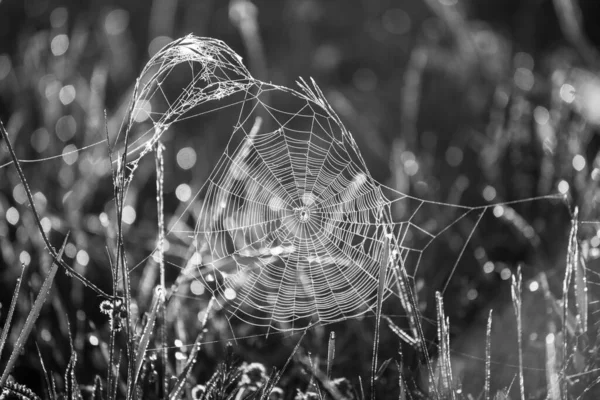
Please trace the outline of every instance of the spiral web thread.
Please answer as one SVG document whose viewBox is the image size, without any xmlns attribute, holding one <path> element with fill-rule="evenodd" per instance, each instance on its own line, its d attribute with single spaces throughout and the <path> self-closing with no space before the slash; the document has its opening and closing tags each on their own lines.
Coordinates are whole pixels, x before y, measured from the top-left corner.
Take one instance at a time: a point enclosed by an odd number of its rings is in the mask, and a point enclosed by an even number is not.
<svg viewBox="0 0 600 400">
<path fill-rule="evenodd" d="M 132 127 L 138 116 L 146 112 L 152 123 L 151 129 L 131 138 L 132 170 L 173 122 L 217 112 L 229 112 L 236 117 L 227 147 L 206 182 L 189 202 L 188 208 L 201 204 L 193 231 L 177 230 L 182 224 L 174 224 L 168 234 L 186 234 L 192 238 L 199 256 L 189 261 L 182 274 L 202 282 L 229 313 L 229 318 L 238 318 L 250 324 L 284 330 L 304 329 L 315 323 L 326 324 L 374 312 L 383 260 L 393 260 L 385 274 L 384 298 L 394 293 L 392 282 L 400 267 L 413 277 L 424 252 L 436 236 L 473 211 L 481 218 L 487 207 L 474 208 L 429 202 L 400 193 L 376 182 L 370 175 L 356 143 L 332 109 L 315 83 L 299 82 L 300 91 L 262 82 L 253 78 L 235 53 L 221 41 L 188 36 L 163 48 L 147 65 L 137 88 L 128 129 Z M 182 66 L 188 75 L 187 86 L 175 95 L 169 94 L 164 83 L 170 79 L 182 79 Z M 440 207 L 452 208 L 452 217 L 440 222 L 433 213 Z M 279 98 L 286 98 L 285 104 L 294 104 L 293 110 L 282 110 L 273 106 Z"/>
</svg>

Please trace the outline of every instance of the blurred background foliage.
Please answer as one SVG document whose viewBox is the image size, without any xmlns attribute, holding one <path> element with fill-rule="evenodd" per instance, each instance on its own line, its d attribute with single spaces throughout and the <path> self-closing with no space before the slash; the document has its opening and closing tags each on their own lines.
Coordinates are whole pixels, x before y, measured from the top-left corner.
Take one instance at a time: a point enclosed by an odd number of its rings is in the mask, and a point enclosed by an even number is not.
<svg viewBox="0 0 600 400">
<path fill-rule="evenodd" d="M 528 201 L 487 212 L 463 255 L 445 293 L 446 315 L 450 317 L 455 370 L 467 392 L 477 396 L 482 387 L 486 316 L 494 308 L 492 371 L 494 389 L 509 387 L 516 373 L 516 331 L 510 299 L 510 277 L 520 264 L 526 281 L 524 343 L 527 392 L 542 399 L 545 393 L 544 340 L 553 325 L 540 286 L 546 276 L 551 290 L 561 291 L 571 206 L 579 206 L 581 220 L 596 221 L 599 172 L 597 127 L 600 122 L 599 27 L 600 3 L 594 0 L 368 0 L 196 1 L 192 0 L 112 1 L 0 0 L 0 117 L 5 123 L 21 159 L 37 159 L 62 155 L 42 162 L 23 164 L 52 243 L 59 243 L 67 230 L 72 232 L 65 254 L 80 272 L 107 291 L 111 288 L 107 243 L 114 240 L 112 188 L 106 143 L 104 130 L 106 109 L 109 135 L 113 139 L 125 115 L 136 77 L 146 61 L 165 44 L 188 33 L 221 39 L 242 56 L 256 78 L 291 87 L 299 76 L 314 78 L 355 138 L 374 178 L 396 189 L 424 199 L 473 206 L 561 193 L 567 201 Z M 99 311 L 100 299 L 64 274 L 57 279 L 55 294 L 14 374 L 17 381 L 27 382 L 41 394 L 42 381 L 36 343 L 49 370 L 63 372 L 69 359 L 68 322 L 79 354 L 79 380 L 86 385 L 106 367 L 101 345 L 108 321 Z M 31 294 L 36 291 L 50 262 L 26 205 L 25 194 L 13 167 L 0 168 L 0 311 L 3 319 L 21 263 L 29 265 L 26 274 Z M 209 174 L 227 141 L 220 128 L 231 128 L 232 121 L 216 118 L 206 125 L 183 123 L 164 137 L 166 168 L 166 216 L 181 214 L 181 205 Z M 155 244 L 156 209 L 153 162 L 142 163 L 128 197 L 125 213 L 127 247 L 132 265 L 141 265 L 132 272 L 137 311 L 145 312 L 156 277 L 142 263 Z M 311 329 L 305 340 L 312 355 L 324 355 L 329 330 L 338 334 L 334 376 L 345 376 L 356 384 L 358 377 L 368 378 L 373 318 Z M 422 262 L 415 281 L 424 318 L 435 320 L 434 292 L 442 289 L 475 221 L 466 218 L 441 237 Z M 234 350 L 241 360 L 281 367 L 299 338 L 288 335 L 268 336 L 253 327 L 235 326 L 237 336 L 258 336 L 238 340 Z M 206 341 L 195 376 L 201 383 L 209 377 L 232 335 L 222 314 L 210 321 Z M 172 336 L 181 338 L 174 360 L 196 333 L 199 313 L 208 300 L 201 297 L 182 303 Z M 593 285 L 600 243 L 595 224 L 583 224 L 580 235 Z M 405 367 L 418 383 L 421 375 L 408 347 L 384 329 L 381 347 L 387 359 L 403 348 Z M 382 376 L 380 391 L 397 390 L 397 373 L 391 368 Z M 387 303 L 384 310 L 401 326 L 406 326 L 399 304 Z M 292 368 L 282 383 L 293 387 L 301 374 Z M 24 295 L 18 309 L 23 317 L 31 303 Z M 426 336 L 434 341 L 436 326 L 425 323 Z M 184 265 L 185 247 L 168 251 L 178 256 Z M 10 161 L 3 144 L 0 165 Z M 456 217 L 440 213 L 429 217 L 438 220 Z M 168 271 L 171 282 L 178 274 L 177 268 Z"/>
</svg>

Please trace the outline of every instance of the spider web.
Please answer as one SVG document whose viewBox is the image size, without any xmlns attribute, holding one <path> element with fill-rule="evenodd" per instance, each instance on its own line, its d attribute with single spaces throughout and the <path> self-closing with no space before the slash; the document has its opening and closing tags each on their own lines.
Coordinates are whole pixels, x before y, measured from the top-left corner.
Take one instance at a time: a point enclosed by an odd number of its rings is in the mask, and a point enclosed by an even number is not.
<svg viewBox="0 0 600 400">
<path fill-rule="evenodd" d="M 138 83 L 127 130 L 131 133 L 129 155 L 135 156 L 129 165 L 132 171 L 174 122 L 219 111 L 234 124 L 224 151 L 206 182 L 189 202 L 188 208 L 201 203 L 194 230 L 178 231 L 175 223 L 168 234 L 187 234 L 193 241 L 198 259 L 189 262 L 183 273 L 186 277 L 200 281 L 227 310 L 230 319 L 237 318 L 250 324 L 283 330 L 305 329 L 314 324 L 327 324 L 373 312 L 377 304 L 379 282 L 384 279 L 384 299 L 391 295 L 401 296 L 392 284 L 400 268 L 413 278 L 423 254 L 436 237 L 470 213 L 479 216 L 469 233 L 469 239 L 488 207 L 464 207 L 426 201 L 396 191 L 372 179 L 356 143 L 314 82 L 299 81 L 299 91 L 254 79 L 236 54 L 221 41 L 188 36 L 163 48 L 146 66 Z M 152 128 L 136 135 L 133 122 L 144 114 L 152 121 Z M 186 82 L 184 89 L 171 94 L 166 81 Z M 435 214 L 440 207 L 452 209 L 451 217 L 442 222 Z M 285 104 L 289 109 L 278 108 L 274 104 Z"/>
</svg>

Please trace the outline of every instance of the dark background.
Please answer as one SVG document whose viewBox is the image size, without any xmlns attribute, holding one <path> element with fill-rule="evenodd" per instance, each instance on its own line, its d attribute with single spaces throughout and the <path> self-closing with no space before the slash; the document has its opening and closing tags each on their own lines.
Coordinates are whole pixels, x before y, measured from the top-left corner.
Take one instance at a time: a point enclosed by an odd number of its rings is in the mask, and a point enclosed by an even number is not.
<svg viewBox="0 0 600 400">
<path fill-rule="evenodd" d="M 357 141 L 374 179 L 423 199 L 473 206 L 557 194 L 560 181 L 570 184 L 566 200 L 527 201 L 508 208 L 513 212 L 498 218 L 488 211 L 465 251 L 445 293 L 446 315 L 450 317 L 455 371 L 466 392 L 477 396 L 482 389 L 485 325 L 490 308 L 494 308 L 493 390 L 509 387 L 517 371 L 516 330 L 510 298 L 510 277 L 521 265 L 526 289 L 545 272 L 552 291 L 560 294 L 571 211 L 577 204 L 581 220 L 595 220 L 598 137 L 600 82 L 597 78 L 600 4 L 594 0 L 574 2 L 581 9 L 580 37 L 557 18 L 556 5 L 570 2 L 545 0 L 309 1 L 253 1 L 243 17 L 257 25 L 261 48 L 249 52 L 231 2 L 214 0 L 98 2 L 20 1 L 2 0 L 0 6 L 0 116 L 6 125 L 21 159 L 33 159 L 59 154 L 67 143 L 81 147 L 103 139 L 105 108 L 110 132 L 118 130 L 136 77 L 152 53 L 170 40 L 189 33 L 221 39 L 242 56 L 256 78 L 292 87 L 299 76 L 314 78 Z M 76 248 L 86 248 L 91 262 L 81 270 L 102 288 L 111 289 L 105 246 L 108 239 L 96 216 L 114 211 L 109 175 L 82 161 L 105 159 L 106 148 L 99 146 L 84 151 L 73 167 L 59 159 L 24 165 L 33 191 L 45 194 L 44 214 L 59 222 L 51 237 L 57 247 L 67 230 Z M 42 316 L 34 335 L 49 369 L 62 375 L 69 355 L 66 323 L 69 319 L 80 354 L 79 380 L 86 385 L 104 368 L 98 351 L 84 340 L 91 334 L 105 335 L 107 320 L 99 311 L 99 298 L 63 274 L 56 279 L 55 298 Z M 18 178 L 12 166 L 0 169 L 0 311 L 3 319 L 25 250 L 32 258 L 26 274 L 32 296 L 49 261 L 26 207 L 19 205 Z M 207 175 L 228 139 L 219 135 L 219 122 L 204 130 L 185 124 L 166 140 L 166 215 L 177 213 L 176 184 Z M 323 358 L 330 329 L 338 333 L 334 377 L 345 376 L 356 385 L 360 375 L 366 383 L 369 375 L 373 317 L 310 330 L 304 347 Z M 435 292 L 443 287 L 476 218 L 472 215 L 439 238 L 435 248 L 427 253 L 415 278 L 427 337 L 435 343 Z M 527 392 L 534 398 L 545 397 L 544 340 L 554 324 L 541 291 L 525 291 L 524 343 Z M 152 163 L 143 164 L 131 191 L 138 218 L 126 233 L 132 266 L 148 255 L 156 220 Z M 291 335 L 264 336 L 265 331 L 237 325 L 236 337 L 259 335 L 253 339 L 237 341 L 234 350 L 241 360 L 263 362 L 267 367 L 283 365 L 299 337 Z M 208 378 L 231 336 L 222 317 L 217 317 L 209 332 L 197 374 L 199 383 Z M 38 355 L 32 342 L 13 376 L 37 389 L 42 387 Z M 590 283 L 595 279 L 594 223 L 581 227 L 581 240 L 588 245 Z M 198 161 L 191 171 L 178 170 L 174 157 L 184 145 L 195 148 Z M 385 328 L 382 332 L 382 357 L 398 357 L 398 338 Z M 406 372 L 418 385 L 422 375 L 410 349 L 403 345 Z M 76 127 L 66 141 L 56 135 L 58 120 L 69 114 Z M 58 56 L 52 53 L 52 39 L 63 33 L 71 39 L 67 52 Z M 592 94 L 570 103 L 560 96 L 565 84 Z M 69 83 L 76 89 L 76 101 L 64 105 L 54 93 Z M 397 371 L 390 367 L 381 384 L 382 393 L 396 391 Z M 400 305 L 389 301 L 384 311 L 405 327 Z M 195 322 L 195 315 L 207 300 L 192 301 L 182 313 Z M 416 175 L 407 173 L 404 161 L 409 152 L 421 165 Z M 17 225 L 5 222 L 5 212 L 14 205 L 22 215 Z M 45 130 L 48 143 L 41 153 L 36 150 L 39 129 Z M 587 161 L 582 171 L 575 170 L 571 161 L 578 153 Z M 294 368 L 282 382 L 290 387 L 298 384 Z M 431 219 L 453 218 L 443 210 L 432 209 Z M 144 274 L 141 267 L 132 273 L 134 287 Z M 18 311 L 25 316 L 29 297 L 24 295 Z M 496 195 L 485 199 L 484 188 L 493 187 Z M 4 149 L 0 154 L 0 165 L 9 160 Z M 189 340 L 194 337 L 195 325 L 189 327 Z M 171 269 L 168 278 L 175 279 L 177 269 Z"/>
</svg>

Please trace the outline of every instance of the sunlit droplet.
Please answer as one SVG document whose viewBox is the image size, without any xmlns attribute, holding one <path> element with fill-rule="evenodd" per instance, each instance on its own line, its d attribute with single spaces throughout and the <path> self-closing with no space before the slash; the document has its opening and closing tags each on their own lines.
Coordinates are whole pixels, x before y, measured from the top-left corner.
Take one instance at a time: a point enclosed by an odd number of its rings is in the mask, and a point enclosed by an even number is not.
<svg viewBox="0 0 600 400">
<path fill-rule="evenodd" d="M 65 250 L 64 251 L 66 256 L 70 258 L 75 258 L 77 253 L 77 250 L 74 244 L 73 243 L 69 243 L 65 246 Z"/>
<path fill-rule="evenodd" d="M 186 184 L 181 184 L 179 185 L 178 185 L 175 191 L 176 196 L 178 200 L 182 202 L 186 202 L 190 199 L 192 194 L 190 186 Z"/>
<path fill-rule="evenodd" d="M 230 288 L 226 288 L 224 292 L 224 297 L 228 300 L 234 300 L 237 296 L 237 295 L 236 291 Z"/>
<path fill-rule="evenodd" d="M 23 184 L 19 183 L 13 189 L 13 197 L 17 203 L 22 204 L 24 204 L 27 200 L 27 195 L 24 187 Z"/>
<path fill-rule="evenodd" d="M 73 165 L 77 160 L 79 156 L 78 154 L 78 150 L 76 146 L 72 144 L 69 144 L 63 148 L 62 155 L 63 161 L 68 165 Z"/>
<path fill-rule="evenodd" d="M 68 105 L 74 101 L 76 97 L 76 91 L 74 86 L 72 85 L 66 85 L 61 88 L 59 92 L 59 99 L 63 105 Z"/>
<path fill-rule="evenodd" d="M 179 167 L 185 170 L 191 169 L 195 165 L 197 157 L 194 149 L 190 147 L 184 147 L 178 151 L 176 157 L 177 163 Z"/>
<path fill-rule="evenodd" d="M 22 251 L 19 256 L 19 259 L 21 263 L 25 265 L 29 265 L 31 261 L 31 257 L 29 253 L 26 251 Z"/>
<path fill-rule="evenodd" d="M 101 224 L 103 227 L 107 227 L 109 223 L 109 219 L 107 214 L 103 212 L 99 214 L 99 220 Z"/>
<path fill-rule="evenodd" d="M 569 183 L 564 180 L 561 180 L 558 184 L 558 189 L 561 194 L 567 194 L 569 190 Z"/>
<path fill-rule="evenodd" d="M 79 250 L 77 253 L 76 257 L 76 261 L 81 265 L 83 266 L 87 266 L 90 260 L 89 255 L 85 250 Z"/>
<path fill-rule="evenodd" d="M 478 291 L 474 288 L 472 288 L 468 290 L 467 295 L 467 299 L 471 301 L 475 300 L 478 296 Z"/>
<path fill-rule="evenodd" d="M 99 341 L 98 337 L 94 335 L 90 335 L 88 339 L 89 343 L 93 346 L 97 346 L 99 345 Z"/>
<path fill-rule="evenodd" d="M 539 288 L 539 282 L 535 280 L 534 280 L 529 283 L 529 290 L 532 292 L 534 292 L 538 290 Z"/>
<path fill-rule="evenodd" d="M 137 104 L 133 114 L 134 121 L 140 123 L 145 121 L 150 118 L 152 111 L 152 106 L 149 100 L 140 100 Z"/>
<path fill-rule="evenodd" d="M 18 222 L 20 217 L 19 213 L 17 209 L 13 207 L 10 207 L 6 212 L 6 220 L 12 225 L 16 225 Z"/>
<path fill-rule="evenodd" d="M 493 201 L 496 197 L 496 191 L 494 187 L 488 185 L 488 186 L 485 187 L 482 193 L 483 196 L 486 201 Z"/>
<path fill-rule="evenodd" d="M 136 219 L 136 212 L 134 208 L 132 206 L 128 205 L 123 208 L 122 215 L 122 221 L 125 223 L 130 225 L 134 223 Z"/>
<path fill-rule="evenodd" d="M 194 280 L 190 285 L 190 291 L 195 295 L 201 295 L 204 293 L 205 289 L 204 285 L 200 282 L 196 280 Z"/>
<path fill-rule="evenodd" d="M 496 205 L 493 209 L 493 213 L 495 217 L 500 218 L 504 215 L 504 207 L 501 205 Z"/>
<path fill-rule="evenodd" d="M 567 103 L 571 103 L 574 101 L 575 97 L 575 88 L 571 85 L 566 83 L 562 85 L 560 89 L 559 94 L 562 100 Z"/>
<path fill-rule="evenodd" d="M 66 142 L 73 138 L 76 132 L 77 124 L 75 118 L 71 115 L 64 115 L 57 120 L 55 127 L 56 136 L 57 135 L 61 141 Z"/>
<path fill-rule="evenodd" d="M 64 54 L 65 54 L 68 49 L 69 45 L 69 39 L 67 35 L 65 34 L 59 34 L 54 37 L 51 42 L 51 50 L 54 56 L 60 56 Z"/>
<path fill-rule="evenodd" d="M 586 164 L 586 160 L 585 159 L 582 155 L 578 154 L 576 155 L 575 155 L 572 161 L 572 164 L 573 168 L 577 171 L 581 171 L 585 168 Z"/>
<path fill-rule="evenodd" d="M 41 222 L 42 228 L 46 234 L 50 232 L 52 228 L 52 224 L 51 220 L 47 217 L 45 217 L 39 222 Z"/>
</svg>

